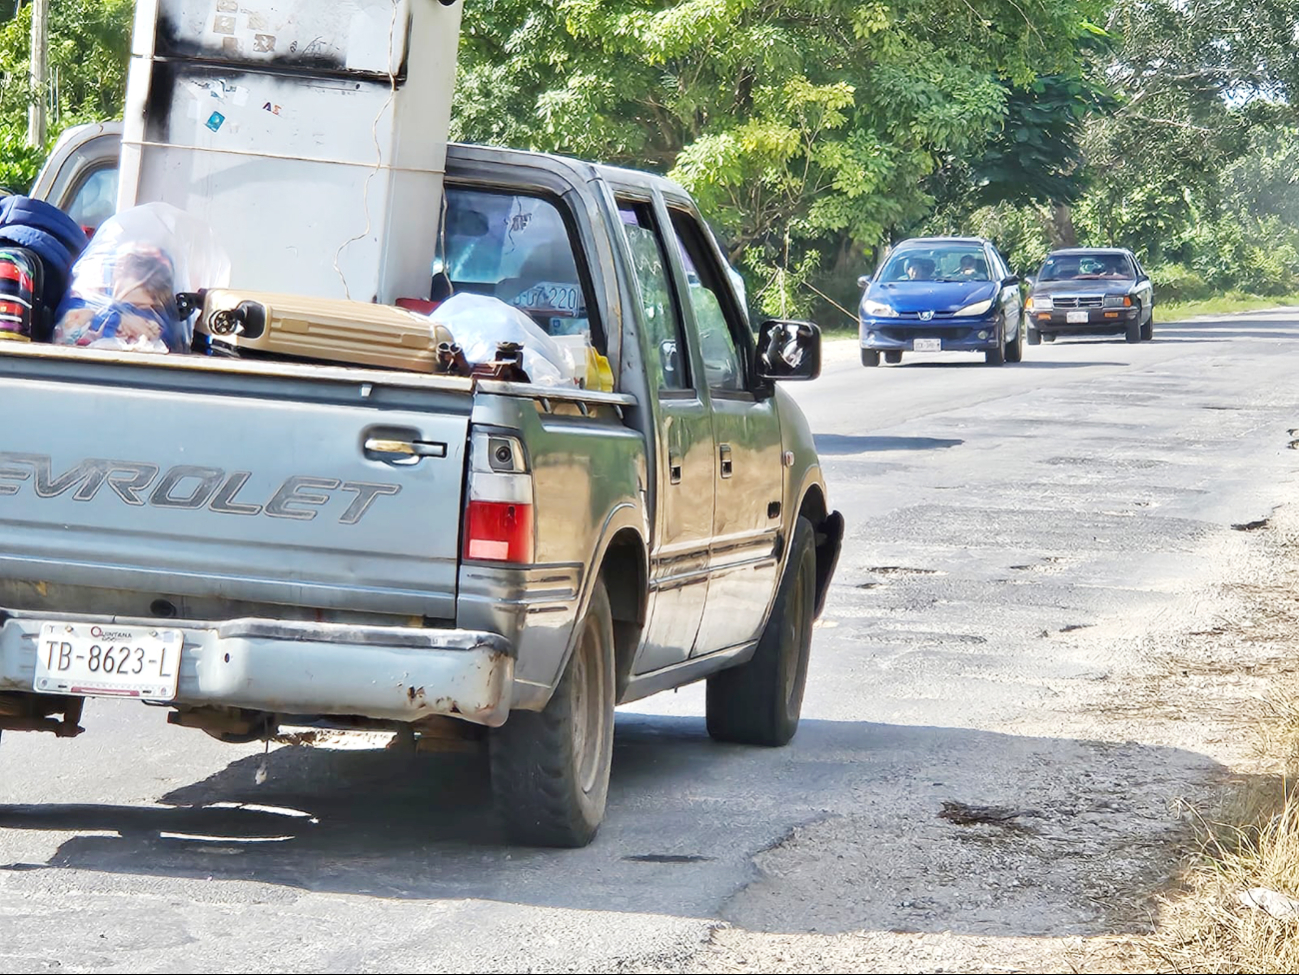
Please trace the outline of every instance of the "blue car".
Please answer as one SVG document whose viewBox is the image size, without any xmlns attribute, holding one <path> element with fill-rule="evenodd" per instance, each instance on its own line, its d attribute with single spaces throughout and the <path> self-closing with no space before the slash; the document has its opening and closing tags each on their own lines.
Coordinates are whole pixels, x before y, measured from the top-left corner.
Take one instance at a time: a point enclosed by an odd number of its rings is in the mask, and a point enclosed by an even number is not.
<svg viewBox="0 0 1299 975">
<path fill-rule="evenodd" d="M 891 249 L 874 276 L 858 280 L 864 291 L 860 307 L 860 337 L 862 365 L 870 367 L 879 366 L 881 352 L 888 363 L 900 363 L 904 352 L 929 353 L 944 351 L 982 352 L 988 365 L 1022 361 L 1024 338 L 1021 324 L 1023 305 L 1019 278 L 1010 272 L 1004 259 L 988 240 L 971 237 L 910 238 Z"/>
</svg>

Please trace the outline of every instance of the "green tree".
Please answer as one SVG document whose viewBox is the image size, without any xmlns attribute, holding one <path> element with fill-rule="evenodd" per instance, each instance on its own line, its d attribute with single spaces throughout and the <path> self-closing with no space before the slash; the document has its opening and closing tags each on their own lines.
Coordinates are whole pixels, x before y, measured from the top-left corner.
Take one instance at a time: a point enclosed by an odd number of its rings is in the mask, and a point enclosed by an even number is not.
<svg viewBox="0 0 1299 975">
<path fill-rule="evenodd" d="M 49 92 L 33 93 L 28 78 L 30 54 L 30 7 L 8 8 L 9 17 L 0 26 L 0 180 L 0 184 L 15 190 L 25 188 L 33 179 L 44 156 L 44 150 L 28 150 L 22 144 L 26 129 L 28 107 L 34 97 L 46 97 L 49 113 L 51 141 L 68 125 L 122 117 L 130 36 L 134 5 L 132 0 L 51 0 L 49 61 L 51 82 Z"/>
<path fill-rule="evenodd" d="M 958 0 L 480 0 L 466 7 L 455 121 L 457 136 L 596 158 L 669 173 L 688 187 L 722 231 L 732 258 L 746 264 L 769 311 L 791 302 L 787 285 L 831 274 L 840 295 L 850 291 L 864 252 L 887 240 L 894 229 L 924 219 L 936 201 L 925 181 L 953 159 L 978 157 L 1003 124 L 1011 92 L 1030 88 L 1041 74 L 1069 74 L 1076 59 L 1077 40 L 1102 10 L 1101 0 L 989 0 L 976 6 Z M 806 309 L 811 291 L 799 288 L 798 305 Z"/>
</svg>

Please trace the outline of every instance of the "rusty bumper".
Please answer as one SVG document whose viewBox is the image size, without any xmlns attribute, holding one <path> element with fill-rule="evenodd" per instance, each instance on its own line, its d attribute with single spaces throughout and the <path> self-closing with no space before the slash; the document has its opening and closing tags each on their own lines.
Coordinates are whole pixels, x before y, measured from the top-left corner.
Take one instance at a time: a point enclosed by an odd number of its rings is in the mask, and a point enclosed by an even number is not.
<svg viewBox="0 0 1299 975">
<path fill-rule="evenodd" d="M 167 621 L 167 628 L 182 630 L 184 638 L 177 694 L 171 704 L 193 706 L 229 706 L 293 715 L 346 715 L 409 722 L 439 714 L 493 727 L 503 724 L 510 711 L 514 668 L 513 648 L 505 638 L 489 632 L 242 619 L 216 623 Z M 0 613 L 0 691 L 32 692 L 40 627 L 45 621 L 94 622 L 80 617 Z M 158 626 L 158 621 L 116 619 L 114 623 Z"/>
</svg>

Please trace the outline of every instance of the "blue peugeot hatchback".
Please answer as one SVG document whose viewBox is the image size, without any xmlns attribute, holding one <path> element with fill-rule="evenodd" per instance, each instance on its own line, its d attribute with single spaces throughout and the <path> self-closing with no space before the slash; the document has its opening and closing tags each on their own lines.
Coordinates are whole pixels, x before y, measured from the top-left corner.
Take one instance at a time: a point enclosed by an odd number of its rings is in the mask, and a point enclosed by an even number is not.
<svg viewBox="0 0 1299 975">
<path fill-rule="evenodd" d="M 881 352 L 888 363 L 900 363 L 904 352 L 929 353 L 944 351 L 983 352 L 989 365 L 1021 361 L 1023 352 L 1022 299 L 1019 278 L 1010 272 L 1004 259 L 988 240 L 971 237 L 910 238 L 890 250 L 872 279 L 864 276 L 858 281 L 864 290 L 860 308 L 861 359 L 864 366 L 879 366 Z"/>
</svg>

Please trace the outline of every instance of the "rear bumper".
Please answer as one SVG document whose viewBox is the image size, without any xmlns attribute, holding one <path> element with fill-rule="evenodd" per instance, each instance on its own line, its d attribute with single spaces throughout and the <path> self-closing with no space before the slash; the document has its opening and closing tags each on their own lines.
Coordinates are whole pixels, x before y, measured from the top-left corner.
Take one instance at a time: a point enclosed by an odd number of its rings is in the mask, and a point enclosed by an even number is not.
<svg viewBox="0 0 1299 975">
<path fill-rule="evenodd" d="M 986 351 L 998 347 L 997 318 L 979 319 L 957 319 L 948 317 L 927 322 L 908 320 L 863 318 L 860 324 L 859 336 L 861 348 L 882 351 L 914 351 L 914 339 L 941 339 L 942 351 Z"/>
<path fill-rule="evenodd" d="M 349 715 L 408 723 L 439 714 L 494 727 L 504 723 L 510 710 L 514 669 L 513 647 L 503 637 L 489 632 L 242 619 L 222 622 L 165 621 L 166 628 L 181 630 L 184 636 L 177 695 L 168 705 L 237 707 L 291 715 Z M 40 624 L 53 621 L 159 626 L 160 620 L 99 619 L 53 614 L 0 613 L 0 691 L 33 692 Z"/>
</svg>

